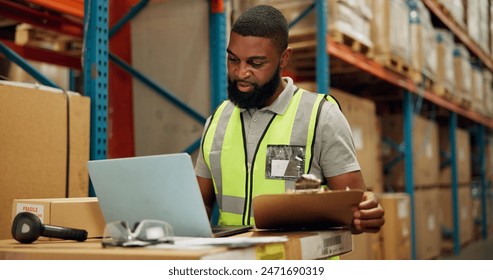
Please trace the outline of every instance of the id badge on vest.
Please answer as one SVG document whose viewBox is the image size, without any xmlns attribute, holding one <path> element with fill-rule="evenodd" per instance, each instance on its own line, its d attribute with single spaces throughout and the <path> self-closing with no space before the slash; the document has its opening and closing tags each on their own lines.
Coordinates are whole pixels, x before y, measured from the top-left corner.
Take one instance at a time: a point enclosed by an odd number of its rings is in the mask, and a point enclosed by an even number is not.
<svg viewBox="0 0 493 280">
<path fill-rule="evenodd" d="M 271 179 L 296 180 L 304 173 L 305 167 L 305 152 L 306 148 L 305 146 L 289 145 L 268 145 L 266 153 L 266 178 Z"/>
</svg>

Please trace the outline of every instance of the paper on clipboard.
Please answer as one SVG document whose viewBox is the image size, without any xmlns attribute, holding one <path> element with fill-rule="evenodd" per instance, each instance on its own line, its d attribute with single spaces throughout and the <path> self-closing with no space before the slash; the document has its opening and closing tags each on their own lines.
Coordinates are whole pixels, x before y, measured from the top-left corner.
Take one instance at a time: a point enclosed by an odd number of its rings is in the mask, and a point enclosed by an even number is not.
<svg viewBox="0 0 493 280">
<path fill-rule="evenodd" d="M 359 190 L 331 191 L 308 193 L 290 193 L 263 195 L 259 195 L 253 199 L 253 213 L 255 221 L 255 227 L 258 229 L 288 229 L 321 228 L 344 227 L 350 226 L 353 218 L 353 214 L 352 207 L 357 205 L 362 200 L 363 191 Z"/>
</svg>

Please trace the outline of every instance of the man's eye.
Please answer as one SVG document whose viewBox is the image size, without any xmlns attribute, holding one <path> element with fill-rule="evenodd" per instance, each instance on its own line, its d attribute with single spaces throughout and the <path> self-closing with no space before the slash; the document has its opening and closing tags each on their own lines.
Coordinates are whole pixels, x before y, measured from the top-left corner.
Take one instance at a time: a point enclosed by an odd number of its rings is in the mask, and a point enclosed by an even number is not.
<svg viewBox="0 0 493 280">
<path fill-rule="evenodd" d="M 259 68 L 262 67 L 263 63 L 259 63 L 251 62 L 250 65 L 255 68 Z"/>
<path fill-rule="evenodd" d="M 236 58 L 232 57 L 228 57 L 228 61 L 230 61 L 232 63 L 237 63 L 240 61 Z"/>
</svg>

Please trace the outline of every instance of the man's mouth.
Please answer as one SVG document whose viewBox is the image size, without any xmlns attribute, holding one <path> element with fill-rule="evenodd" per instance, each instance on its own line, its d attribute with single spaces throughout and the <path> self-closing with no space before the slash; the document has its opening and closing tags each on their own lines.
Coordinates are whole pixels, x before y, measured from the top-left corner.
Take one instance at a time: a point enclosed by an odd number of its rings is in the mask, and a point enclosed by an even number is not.
<svg viewBox="0 0 493 280">
<path fill-rule="evenodd" d="M 252 83 L 242 81 L 238 81 L 237 84 L 238 91 L 239 90 L 243 92 L 247 92 L 251 91 L 254 86 Z"/>
</svg>

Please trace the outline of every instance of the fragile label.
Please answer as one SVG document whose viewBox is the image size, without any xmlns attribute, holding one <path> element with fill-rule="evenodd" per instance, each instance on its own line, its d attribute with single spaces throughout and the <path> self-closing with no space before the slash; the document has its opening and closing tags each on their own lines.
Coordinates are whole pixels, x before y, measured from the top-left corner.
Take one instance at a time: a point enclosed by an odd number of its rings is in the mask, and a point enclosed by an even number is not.
<svg viewBox="0 0 493 280">
<path fill-rule="evenodd" d="M 17 214 L 21 212 L 30 212 L 38 216 L 42 223 L 44 223 L 44 206 L 42 205 L 37 204 L 33 204 L 17 203 L 16 211 L 16 215 Z"/>
</svg>

